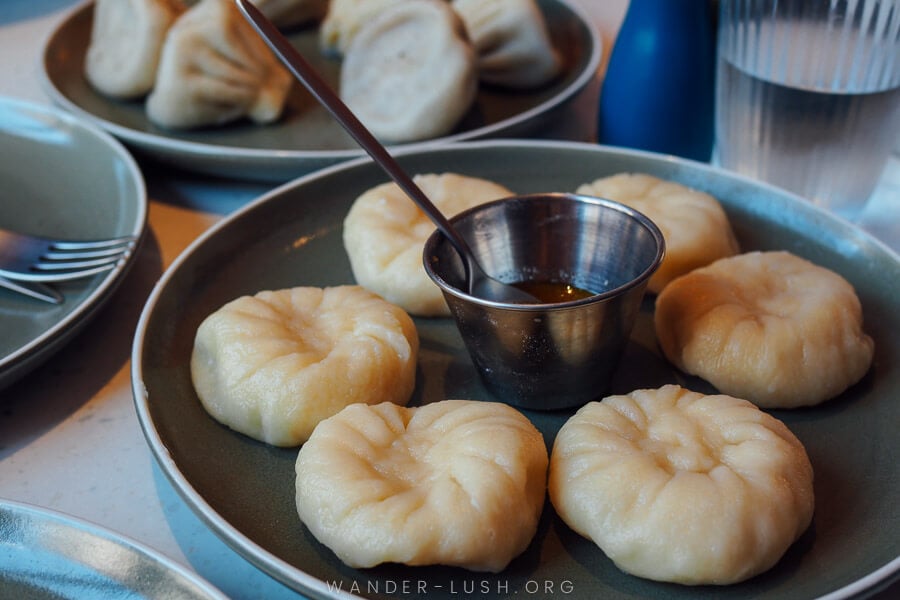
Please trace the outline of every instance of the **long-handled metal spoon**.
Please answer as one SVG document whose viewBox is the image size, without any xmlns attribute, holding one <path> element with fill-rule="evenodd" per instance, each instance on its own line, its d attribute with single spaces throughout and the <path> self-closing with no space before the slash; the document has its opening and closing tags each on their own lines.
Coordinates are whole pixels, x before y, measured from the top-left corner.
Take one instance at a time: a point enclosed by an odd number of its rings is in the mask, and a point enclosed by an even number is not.
<svg viewBox="0 0 900 600">
<path fill-rule="evenodd" d="M 270 21 L 248 0 L 235 0 L 242 13 L 272 50 L 292 73 L 334 117 L 356 141 L 388 174 L 433 222 L 448 239 L 462 259 L 465 266 L 469 295 L 501 303 L 532 303 L 539 302 L 533 295 L 488 276 L 478 262 L 465 239 L 455 230 L 446 218 L 368 129 L 364 126 L 331 88 Z"/>
</svg>

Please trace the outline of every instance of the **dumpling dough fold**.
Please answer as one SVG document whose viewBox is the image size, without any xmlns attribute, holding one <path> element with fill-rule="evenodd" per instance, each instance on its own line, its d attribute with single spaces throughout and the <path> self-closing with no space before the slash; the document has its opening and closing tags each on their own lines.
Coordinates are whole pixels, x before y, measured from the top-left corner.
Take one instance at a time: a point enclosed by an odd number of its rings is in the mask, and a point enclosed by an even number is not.
<svg viewBox="0 0 900 600">
<path fill-rule="evenodd" d="M 556 438 L 550 459 L 549 494 L 557 513 L 574 530 L 593 541 L 624 571 L 645 578 L 691 585 L 710 584 L 722 585 L 742 581 L 771 568 L 811 523 L 814 507 L 813 470 L 803 445 L 784 424 L 747 401 L 723 395 L 705 395 L 672 385 L 608 397 L 584 406 L 562 426 Z"/>
<path fill-rule="evenodd" d="M 671 281 L 657 299 L 654 317 L 656 334 L 665 356 L 681 370 L 704 378 L 722 392 L 747 399 L 764 408 L 792 408 L 815 405 L 836 396 L 861 379 L 869 369 L 874 355 L 874 341 L 864 332 L 862 306 L 853 286 L 839 274 L 785 251 L 749 252 L 722 259 Z"/>
<path fill-rule="evenodd" d="M 479 76 L 480 80 L 492 84 L 514 88 L 533 88 L 546 84 L 559 74 L 563 65 L 560 54 L 554 47 L 543 15 L 534 0 L 453 0 L 451 5 L 464 21 L 469 36 L 477 51 Z"/>
<path fill-rule="evenodd" d="M 329 0 L 252 0 L 253 4 L 270 20 L 277 26 L 285 28 L 299 25 L 320 19 L 327 13 Z"/>
<path fill-rule="evenodd" d="M 736 254 L 740 248 L 727 216 L 720 203 L 711 195 L 676 182 L 658 178 L 644 173 L 619 173 L 579 186 L 577 193 L 609 199 L 627 205 L 644 214 L 657 224 L 663 234 L 666 244 L 666 254 L 660 267 L 653 275 L 648 284 L 649 291 L 659 294 L 670 281 L 696 268 L 707 265 L 718 259 Z"/>
<path fill-rule="evenodd" d="M 449 5 L 440 0 L 407 0 L 386 8 L 361 27 L 346 52 L 342 66 L 340 80 L 340 95 L 346 104 L 376 137 L 388 143 L 405 143 L 437 137 L 449 133 L 469 110 L 475 98 L 478 80 L 475 52 L 468 40 L 463 23 Z"/>
<path fill-rule="evenodd" d="M 361 27 L 366 23 L 370 21 L 386 8 L 393 5 L 408 0 L 329 0 L 328 9 L 319 29 L 319 44 L 322 51 L 325 55 L 341 56 L 345 53 Z"/>
<path fill-rule="evenodd" d="M 259 440 L 276 446 L 295 446 L 304 442 L 319 422 L 352 403 L 408 402 L 414 389 L 419 338 L 412 320 L 405 312 L 357 285 L 327 288 L 301 287 L 260 293 L 235 299 L 208 316 L 197 329 L 191 361 L 192 380 L 200 401 L 211 416 L 228 427 Z"/>
<path fill-rule="evenodd" d="M 91 36 L 85 60 L 85 74 L 88 81 L 103 94 L 116 98 L 129 99 L 141 97 L 151 90 L 155 81 L 162 48 L 169 28 L 186 9 L 180 0 L 97 0 L 94 4 Z"/>
<path fill-rule="evenodd" d="M 447 400 L 410 409 L 391 404 L 349 406 L 333 417 L 322 422 L 299 452 L 296 463 L 296 503 L 299 516 L 313 534 L 350 567 L 363 568 L 391 562 L 413 565 L 451 565 L 478 571 L 498 572 L 528 547 L 536 531 L 546 492 L 547 451 L 541 434 L 522 413 L 507 405 L 494 402 Z"/>
<path fill-rule="evenodd" d="M 182 15 L 169 31 L 164 44 L 155 86 L 147 100 L 147 115 L 155 124 L 171 128 L 191 128 L 223 124 L 246 116 L 258 123 L 270 123 L 280 118 L 293 82 L 292 76 L 279 62 L 253 28 L 243 17 L 233 0 L 202 0 Z"/>
</svg>

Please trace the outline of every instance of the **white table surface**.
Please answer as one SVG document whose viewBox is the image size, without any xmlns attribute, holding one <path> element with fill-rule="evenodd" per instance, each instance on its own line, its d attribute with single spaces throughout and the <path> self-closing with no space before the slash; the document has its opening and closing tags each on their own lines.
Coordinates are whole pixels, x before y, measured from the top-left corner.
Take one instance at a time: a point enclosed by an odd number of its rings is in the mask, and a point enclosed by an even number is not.
<svg viewBox="0 0 900 600">
<path fill-rule="evenodd" d="M 150 201 L 149 218 L 150 236 L 119 291 L 88 327 L 48 362 L 0 394 L 0 498 L 42 506 L 90 521 L 140 542 L 187 566 L 234 599 L 301 597 L 251 565 L 211 533 L 174 490 L 155 463 L 142 434 L 133 407 L 129 374 L 129 359 L 132 336 L 143 302 L 160 274 L 193 239 L 227 213 L 273 187 L 266 184 L 213 180 L 144 164 Z M 38 63 L 45 37 L 75 3 L 71 0 L 0 0 L 0 95 L 50 104 L 39 84 Z M 860 222 L 860 226 L 900 252 L 900 158 L 894 156 L 890 162 Z M 578 0 L 594 18 L 608 49 L 625 9 L 625 1 Z M 592 97 L 572 117 L 591 119 Z M 879 597 L 900 597 L 899 585 Z"/>
</svg>

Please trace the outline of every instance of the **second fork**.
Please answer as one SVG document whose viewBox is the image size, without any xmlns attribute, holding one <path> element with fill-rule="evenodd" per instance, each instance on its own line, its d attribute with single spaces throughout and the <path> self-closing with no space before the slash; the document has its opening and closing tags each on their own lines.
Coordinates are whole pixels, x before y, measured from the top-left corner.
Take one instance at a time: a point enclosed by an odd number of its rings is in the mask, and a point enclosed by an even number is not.
<svg viewBox="0 0 900 600">
<path fill-rule="evenodd" d="M 59 282 L 87 277 L 113 269 L 130 255 L 137 242 L 137 236 L 123 236 L 106 239 L 90 240 L 68 240 L 34 236 L 7 230 L 0 228 L 0 275 L 11 280 L 39 282 Z"/>
</svg>

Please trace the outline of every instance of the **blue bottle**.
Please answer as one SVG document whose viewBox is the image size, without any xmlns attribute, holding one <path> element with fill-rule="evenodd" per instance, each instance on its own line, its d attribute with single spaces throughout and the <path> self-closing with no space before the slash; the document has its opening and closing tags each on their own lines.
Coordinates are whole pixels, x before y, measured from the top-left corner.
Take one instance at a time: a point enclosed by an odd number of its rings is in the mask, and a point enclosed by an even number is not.
<svg viewBox="0 0 900 600">
<path fill-rule="evenodd" d="M 714 1 L 710 0 L 631 0 L 611 54 L 601 92 L 599 104 L 597 138 L 600 143 L 642 149 L 674 155 L 707 162 L 711 157 L 713 142 L 715 55 Z"/>
</svg>

